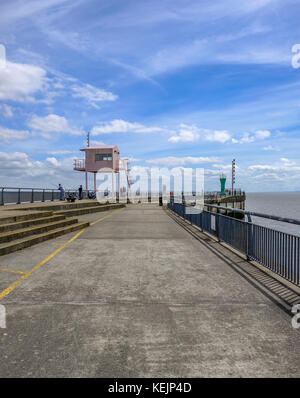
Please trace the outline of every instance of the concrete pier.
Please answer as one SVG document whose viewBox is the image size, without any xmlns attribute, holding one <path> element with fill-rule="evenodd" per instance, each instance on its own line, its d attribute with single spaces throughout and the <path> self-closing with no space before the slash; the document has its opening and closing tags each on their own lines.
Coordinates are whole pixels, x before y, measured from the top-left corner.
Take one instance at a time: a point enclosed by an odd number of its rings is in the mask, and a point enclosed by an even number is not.
<svg viewBox="0 0 300 398">
<path fill-rule="evenodd" d="M 157 205 L 140 204 L 98 214 L 87 214 L 80 217 L 80 221 L 89 221 L 91 225 L 88 229 L 61 237 L 0 258 L 0 304 L 5 305 L 7 316 L 7 329 L 0 329 L 0 377 L 300 377 L 299 329 L 293 329 L 290 316 L 265 294 L 244 278 L 230 264 L 243 265 L 247 261 L 203 235 L 203 243 L 195 238 L 171 218 L 167 211 Z M 211 250 L 218 245 L 226 260 Z"/>
</svg>

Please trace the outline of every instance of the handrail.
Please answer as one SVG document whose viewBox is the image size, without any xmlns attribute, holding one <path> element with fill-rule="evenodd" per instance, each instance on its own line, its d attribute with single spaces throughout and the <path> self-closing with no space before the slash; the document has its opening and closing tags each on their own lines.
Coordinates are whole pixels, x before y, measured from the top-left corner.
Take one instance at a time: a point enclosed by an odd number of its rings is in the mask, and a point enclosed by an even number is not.
<svg viewBox="0 0 300 398">
<path fill-rule="evenodd" d="M 13 204 L 41 202 L 59 200 L 60 198 L 60 190 L 57 188 L 33 188 L 27 187 L 23 188 L 17 187 L 0 187 L 0 206 L 4 206 L 6 204 Z M 66 194 L 72 192 L 78 192 L 78 189 L 73 189 L 69 188 L 64 190 Z M 87 195 L 86 194 L 86 190 L 84 190 L 83 196 Z M 87 192 L 95 192 L 90 190 Z"/>
<path fill-rule="evenodd" d="M 54 190 L 54 191 L 59 189 L 57 188 L 36 188 L 28 187 L 30 188 L 24 187 L 26 188 L 21 187 L 23 188 L 17 187 L 2 187 L 1 185 L 0 189 L 13 189 L 20 190 L 18 189 L 23 190 L 33 190 L 31 189 L 38 190 L 47 190 L 51 191 Z"/>
<path fill-rule="evenodd" d="M 300 220 L 289 218 L 282 217 L 251 211 L 238 209 L 229 207 L 214 205 L 208 204 L 204 204 L 204 206 L 211 208 L 216 208 L 221 210 L 225 210 L 237 213 L 240 213 L 249 216 L 254 216 L 273 220 L 298 225 L 300 225 Z"/>
</svg>

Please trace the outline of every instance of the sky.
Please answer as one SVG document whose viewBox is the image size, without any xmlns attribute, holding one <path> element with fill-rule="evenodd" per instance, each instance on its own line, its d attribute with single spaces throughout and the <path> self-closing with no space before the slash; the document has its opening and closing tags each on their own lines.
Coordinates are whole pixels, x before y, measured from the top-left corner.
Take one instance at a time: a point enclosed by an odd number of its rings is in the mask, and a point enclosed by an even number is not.
<svg viewBox="0 0 300 398">
<path fill-rule="evenodd" d="M 68 189 L 84 183 L 84 173 L 73 171 L 73 159 L 83 157 L 79 149 L 86 147 L 86 133 L 90 131 L 92 145 L 118 145 L 122 157 L 130 157 L 132 167 L 183 167 L 205 168 L 205 190 L 218 190 L 220 186 L 219 178 L 221 171 L 227 175 L 227 186 L 231 186 L 231 160 L 236 159 L 236 187 L 249 192 L 282 191 L 300 191 L 300 124 L 300 47 L 299 0 L 198 0 L 22 0 L 0 0 L 0 186 L 53 188 L 60 182 Z"/>
</svg>

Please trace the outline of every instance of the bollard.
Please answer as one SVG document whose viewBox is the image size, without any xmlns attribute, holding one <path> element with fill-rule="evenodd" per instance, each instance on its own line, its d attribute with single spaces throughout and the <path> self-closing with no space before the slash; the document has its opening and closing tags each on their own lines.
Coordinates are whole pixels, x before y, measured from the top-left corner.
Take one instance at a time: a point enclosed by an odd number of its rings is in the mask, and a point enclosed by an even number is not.
<svg viewBox="0 0 300 398">
<path fill-rule="evenodd" d="M 18 197 L 17 204 L 20 204 L 21 202 L 21 190 L 19 187 L 18 192 Z"/>
<path fill-rule="evenodd" d="M 0 328 L 6 328 L 6 310 L 5 306 L 0 304 Z"/>
</svg>

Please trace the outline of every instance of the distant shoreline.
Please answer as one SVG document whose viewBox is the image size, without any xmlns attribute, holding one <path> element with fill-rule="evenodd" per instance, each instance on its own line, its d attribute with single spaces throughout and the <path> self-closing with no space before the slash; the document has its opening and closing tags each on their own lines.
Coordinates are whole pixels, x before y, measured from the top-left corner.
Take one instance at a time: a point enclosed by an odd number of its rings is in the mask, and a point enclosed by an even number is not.
<svg viewBox="0 0 300 398">
<path fill-rule="evenodd" d="M 300 191 L 265 191 L 261 192 L 249 191 L 245 191 L 246 195 L 249 194 L 273 194 L 271 193 L 278 194 L 293 194 L 300 193 Z"/>
</svg>

